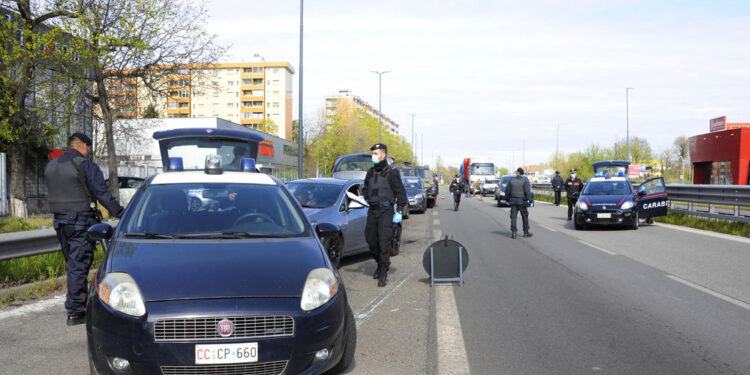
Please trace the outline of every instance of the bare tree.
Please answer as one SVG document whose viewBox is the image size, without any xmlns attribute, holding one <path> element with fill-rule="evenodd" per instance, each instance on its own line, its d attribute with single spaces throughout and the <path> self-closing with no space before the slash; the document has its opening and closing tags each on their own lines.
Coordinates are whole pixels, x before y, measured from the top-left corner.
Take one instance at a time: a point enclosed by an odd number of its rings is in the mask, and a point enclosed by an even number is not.
<svg viewBox="0 0 750 375">
<path fill-rule="evenodd" d="M 91 96 L 102 122 L 109 175 L 109 187 L 117 197 L 117 154 L 115 144 L 115 121 L 119 112 L 112 106 L 117 85 L 122 83 L 142 85 L 154 100 L 166 97 L 169 89 L 169 80 L 182 77 L 194 83 L 190 87 L 196 87 L 194 82 L 204 79 L 202 72 L 223 56 L 225 49 L 215 44 L 215 37 L 206 31 L 207 10 L 204 3 L 187 0 L 89 0 L 84 16 L 69 24 L 69 30 L 88 45 L 91 52 L 86 59 L 92 69 L 92 82 L 95 88 Z"/>
<path fill-rule="evenodd" d="M 684 178 L 685 172 L 685 161 L 689 156 L 689 142 L 687 138 L 683 136 L 679 136 L 674 140 L 674 144 L 676 155 L 679 158 L 682 170 L 681 173 L 681 181 L 682 183 Z"/>
</svg>

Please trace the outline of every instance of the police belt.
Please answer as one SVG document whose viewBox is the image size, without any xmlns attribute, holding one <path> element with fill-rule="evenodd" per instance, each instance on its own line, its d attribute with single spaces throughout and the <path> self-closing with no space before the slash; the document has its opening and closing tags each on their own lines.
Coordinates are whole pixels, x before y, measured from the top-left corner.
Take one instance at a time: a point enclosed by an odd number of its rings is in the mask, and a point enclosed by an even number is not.
<svg viewBox="0 0 750 375">
<path fill-rule="evenodd" d="M 394 204 L 389 202 L 385 201 L 387 202 L 368 202 L 369 206 L 373 208 L 377 208 L 392 207 L 393 205 Z"/>
</svg>

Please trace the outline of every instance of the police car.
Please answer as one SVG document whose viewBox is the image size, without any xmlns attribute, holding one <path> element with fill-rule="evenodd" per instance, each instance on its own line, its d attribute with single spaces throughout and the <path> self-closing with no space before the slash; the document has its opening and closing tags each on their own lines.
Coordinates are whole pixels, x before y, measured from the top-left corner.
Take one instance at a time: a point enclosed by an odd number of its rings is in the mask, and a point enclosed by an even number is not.
<svg viewBox="0 0 750 375">
<path fill-rule="evenodd" d="M 575 229 L 579 230 L 591 226 L 606 226 L 611 225 L 628 227 L 632 229 L 638 229 L 640 218 L 651 222 L 654 217 L 667 215 L 667 193 L 663 178 L 659 177 L 650 179 L 641 184 L 634 190 L 633 186 L 627 175 L 628 168 L 630 163 L 626 161 L 603 161 L 594 163 L 595 177 L 588 181 L 579 195 L 575 206 L 574 223 Z"/>
<path fill-rule="evenodd" d="M 222 169 L 221 156 L 208 154 L 203 169 L 188 168 L 180 157 L 169 157 L 168 171 L 150 178 L 139 188 L 115 229 L 104 223 L 89 228 L 89 239 L 109 242 L 105 256 L 91 283 L 87 302 L 86 321 L 90 370 L 92 374 L 315 374 L 344 371 L 352 361 L 356 345 L 356 326 L 342 278 L 328 257 L 320 239 L 338 235 L 339 228 L 329 223 L 310 224 L 300 205 L 280 181 L 268 175 L 256 173 L 253 158 L 242 158 L 238 172 Z M 202 140 L 201 152 L 229 147 L 217 137 Z M 196 190 L 218 202 L 207 206 L 190 204 L 190 197 Z M 197 152 L 182 139 L 177 147 Z"/>
</svg>

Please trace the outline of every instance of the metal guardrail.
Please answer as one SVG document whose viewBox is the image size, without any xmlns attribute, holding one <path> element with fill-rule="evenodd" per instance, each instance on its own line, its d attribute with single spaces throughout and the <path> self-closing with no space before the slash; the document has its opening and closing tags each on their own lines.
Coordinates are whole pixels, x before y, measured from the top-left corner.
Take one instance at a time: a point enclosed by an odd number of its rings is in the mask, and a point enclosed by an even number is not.
<svg viewBox="0 0 750 375">
<path fill-rule="evenodd" d="M 703 185 L 681 184 L 666 184 L 670 211 L 682 214 L 740 222 L 750 223 L 750 186 L 742 185 Z M 551 184 L 533 184 L 534 189 L 544 194 L 553 190 Z M 732 206 L 731 210 L 720 206 Z"/>
<path fill-rule="evenodd" d="M 60 250 L 60 244 L 55 231 L 53 228 L 46 228 L 37 230 L 17 232 L 0 234 L 0 261 L 50 253 Z M 116 220 L 105 221 L 114 227 L 119 222 Z"/>
</svg>

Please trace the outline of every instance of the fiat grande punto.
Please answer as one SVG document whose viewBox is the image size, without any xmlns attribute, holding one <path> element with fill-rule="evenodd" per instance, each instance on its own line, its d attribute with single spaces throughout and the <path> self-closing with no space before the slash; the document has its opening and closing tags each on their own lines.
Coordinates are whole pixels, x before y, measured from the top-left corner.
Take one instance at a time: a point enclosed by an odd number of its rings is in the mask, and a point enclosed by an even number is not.
<svg viewBox="0 0 750 375">
<path fill-rule="evenodd" d="M 106 224 L 97 224 L 89 229 L 90 239 L 108 242 L 106 254 L 91 284 L 88 298 L 86 324 L 91 374 L 246 374 L 261 375 L 334 373 L 344 371 L 352 361 L 356 344 L 356 328 L 342 279 L 321 245 L 320 238 L 339 233 L 333 224 L 320 223 L 313 227 L 294 198 L 279 180 L 261 173 L 221 170 L 220 163 L 207 162 L 205 171 L 181 171 L 178 160 L 170 164 L 171 171 L 154 176 L 139 188 L 116 229 Z M 210 205 L 190 204 L 190 198 L 196 191 L 216 201 Z"/>
</svg>

